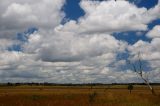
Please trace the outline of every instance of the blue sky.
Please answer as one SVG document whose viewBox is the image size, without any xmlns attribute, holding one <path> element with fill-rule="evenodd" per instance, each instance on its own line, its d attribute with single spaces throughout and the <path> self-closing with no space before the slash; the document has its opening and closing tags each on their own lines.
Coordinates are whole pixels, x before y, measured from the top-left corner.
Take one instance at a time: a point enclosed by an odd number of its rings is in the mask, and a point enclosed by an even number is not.
<svg viewBox="0 0 160 106">
<path fill-rule="evenodd" d="M 66 18 L 74 20 L 76 20 L 80 17 L 85 15 L 85 13 L 82 8 L 81 8 L 79 4 L 80 2 L 80 0 L 66 0 L 66 2 L 62 10 L 65 12 L 66 16 Z M 145 8 L 149 9 L 155 6 L 158 2 L 158 0 L 129 0 L 130 2 L 136 4 L 136 6 L 137 6 L 141 8 L 141 7 L 145 7 Z M 106 1 L 104 0 L 96 0 L 99 1 Z"/>
<path fill-rule="evenodd" d="M 63 11 L 64 11 L 66 15 L 65 18 L 71 20 L 77 20 L 81 17 L 85 15 L 85 13 L 82 8 L 81 8 L 79 4 L 80 2 L 80 0 L 67 0 L 65 6 L 64 4 Z M 142 34 L 144 35 L 140 36 L 135 36 L 136 32 L 131 31 L 130 33 L 130 31 L 128 32 L 116 33 L 115 32 L 115 37 L 118 39 L 124 40 L 129 42 L 128 43 L 134 44 L 136 42 L 141 39 L 144 40 L 149 41 L 151 40 L 145 37 L 147 36 L 144 36 L 147 31 L 144 31 Z M 144 7 L 148 9 L 153 8 L 158 2 L 158 0 L 128 0 L 131 2 L 129 3 L 134 3 L 137 7 L 141 8 Z M 150 22 L 148 28 L 151 29 L 156 25 L 160 24 L 160 19 L 158 19 L 156 20 L 151 23 Z M 106 1 L 104 0 L 98 0 L 101 1 Z"/>
<path fill-rule="evenodd" d="M 80 0 L 67 0 L 65 6 L 64 4 L 63 11 L 65 12 L 66 16 L 67 19 L 78 20 L 78 18 L 82 17 L 80 16 L 84 16 L 84 14 L 85 14 L 83 10 L 80 6 L 80 4 L 79 6 Z"/>
<path fill-rule="evenodd" d="M 127 63 L 128 59 L 137 65 L 137 54 L 141 52 L 144 70 L 146 75 L 149 75 L 149 80 L 152 82 L 160 82 L 159 72 L 160 50 L 159 48 L 160 44 L 160 35 L 159 37 L 160 29 L 160 1 L 156 0 L 114 0 L 41 0 L 37 1 L 29 0 L 25 1 L 15 0 L 3 0 L 0 6 L 0 60 L 0 78 L 1 82 L 43 82 L 66 83 L 86 83 L 93 82 L 97 83 L 142 82 L 132 69 Z"/>
</svg>

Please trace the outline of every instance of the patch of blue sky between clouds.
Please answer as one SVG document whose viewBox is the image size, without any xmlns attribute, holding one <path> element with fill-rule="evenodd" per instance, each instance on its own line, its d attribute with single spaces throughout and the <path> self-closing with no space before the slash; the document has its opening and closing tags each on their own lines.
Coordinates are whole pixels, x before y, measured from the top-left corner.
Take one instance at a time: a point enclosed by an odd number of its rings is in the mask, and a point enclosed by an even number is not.
<svg viewBox="0 0 160 106">
<path fill-rule="evenodd" d="M 160 25 L 160 19 L 155 19 L 157 20 L 152 21 L 152 23 L 149 23 L 148 26 L 149 29 L 153 29 L 153 27 L 157 26 L 155 25 Z"/>
<path fill-rule="evenodd" d="M 29 28 L 27 31 L 26 31 L 22 33 L 18 33 L 17 35 L 17 39 L 23 42 L 27 42 L 28 41 L 28 37 L 36 31 L 38 31 L 38 28 L 34 27 Z"/>
<path fill-rule="evenodd" d="M 119 53 L 117 54 L 116 58 L 116 62 L 111 65 L 113 67 L 120 67 L 117 69 L 121 69 L 118 71 L 128 71 L 128 69 L 134 70 L 132 64 L 133 63 L 138 70 L 140 69 L 139 62 L 139 60 L 135 61 L 130 60 L 130 58 L 133 56 L 131 56 L 129 51 L 127 50 L 123 51 L 125 52 Z M 152 68 L 150 66 L 149 62 L 144 60 L 141 60 L 141 62 L 143 66 L 142 67 L 144 71 L 145 72 L 149 72 Z M 118 62 L 121 61 L 126 62 L 123 64 L 118 65 L 120 66 L 116 66 L 117 62 Z M 130 65 L 129 61 L 132 61 Z"/>
<path fill-rule="evenodd" d="M 135 43 L 139 40 L 141 40 L 149 42 L 151 41 L 151 39 L 146 37 L 147 36 L 145 36 L 148 31 L 141 31 L 143 32 L 139 31 L 141 32 L 131 31 L 126 32 L 114 33 L 113 34 L 113 35 L 116 39 L 126 41 L 130 44 L 134 44 Z"/>
<path fill-rule="evenodd" d="M 15 44 L 13 45 L 9 47 L 8 46 L 8 51 L 18 51 L 18 52 L 22 51 L 22 49 L 20 44 Z"/>
<path fill-rule="evenodd" d="M 156 25 L 160 24 L 160 19 L 156 19 L 158 20 L 155 20 L 151 23 L 148 24 L 148 30 L 146 31 L 139 31 L 141 32 L 134 31 L 122 32 L 118 33 L 114 33 L 113 36 L 117 39 L 126 41 L 130 44 L 133 44 L 140 40 L 146 41 L 149 42 L 152 40 L 146 37 L 146 33 L 150 30 Z M 159 0 L 129 0 L 130 3 L 134 3 L 137 7 L 142 8 L 143 8 L 143 7 L 148 9 L 152 8 L 157 5 L 158 1 Z"/>
<path fill-rule="evenodd" d="M 77 20 L 81 17 L 85 15 L 85 13 L 82 8 L 81 8 L 79 4 L 80 2 L 80 0 L 66 0 L 66 2 L 62 8 L 62 12 L 63 10 L 65 14 L 65 16 L 61 23 L 64 24 L 68 21 L 71 20 Z"/>
<path fill-rule="evenodd" d="M 38 31 L 38 28 L 34 27 L 30 27 L 32 28 L 28 28 L 28 30 L 26 30 L 26 31 L 22 33 L 18 33 L 16 39 L 21 42 L 17 44 L 13 44 L 12 46 L 8 47 L 8 51 L 18 51 L 18 52 L 22 51 L 22 47 L 21 47 L 23 43 L 28 42 L 28 37 L 35 32 Z"/>
<path fill-rule="evenodd" d="M 160 24 L 160 19 L 158 19 L 152 22 L 153 23 L 148 24 L 148 31 L 137 32 L 138 31 L 130 31 L 126 32 L 114 33 L 113 35 L 116 39 L 121 40 L 127 41 L 129 44 L 133 44 L 137 42 L 139 40 L 147 41 L 149 42 L 152 40 L 148 38 L 145 35 L 147 32 L 152 29 L 155 25 Z M 82 8 L 81 8 L 79 4 L 81 0 L 66 0 L 66 2 L 62 9 L 62 12 L 63 10 L 65 14 L 65 18 L 64 18 L 61 23 L 64 24 L 68 21 L 71 20 L 76 20 L 76 22 L 79 18 L 84 16 L 85 14 L 85 13 Z M 129 0 L 130 3 L 134 3 L 137 7 L 142 8 L 144 7 L 145 8 L 149 9 L 154 7 L 158 2 L 158 0 Z M 96 1 L 107 1 L 105 0 L 93 0 Z"/>
<path fill-rule="evenodd" d="M 158 0 L 129 0 L 130 2 L 135 4 L 136 6 L 141 8 L 144 7 L 148 9 L 153 8 L 158 2 Z"/>
</svg>

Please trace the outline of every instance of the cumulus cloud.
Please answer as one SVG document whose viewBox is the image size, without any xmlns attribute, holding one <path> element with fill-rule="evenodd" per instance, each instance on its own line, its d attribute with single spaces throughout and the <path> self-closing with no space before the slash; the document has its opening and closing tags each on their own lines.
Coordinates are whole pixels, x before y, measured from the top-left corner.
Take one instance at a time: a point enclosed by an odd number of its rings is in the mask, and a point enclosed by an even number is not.
<svg viewBox="0 0 160 106">
<path fill-rule="evenodd" d="M 155 82 L 159 82 L 159 77 L 160 73 L 159 71 L 160 67 L 158 66 L 160 66 L 159 62 L 160 64 L 160 59 L 159 54 L 160 56 L 160 51 L 159 47 L 160 45 L 159 41 L 160 43 L 160 38 L 155 38 L 157 37 L 153 38 L 151 42 L 144 41 L 140 40 L 135 43 L 134 45 L 130 45 L 128 48 L 128 51 L 129 49 L 131 56 L 130 54 L 130 58 L 134 61 L 138 60 L 139 59 L 138 55 L 140 52 L 140 57 L 142 61 L 144 61 L 143 64 L 144 71 L 148 71 L 147 73 L 150 81 Z M 147 66 L 150 69 L 146 69 Z M 145 61 L 147 64 L 144 63 Z"/>
<path fill-rule="evenodd" d="M 62 26 L 61 22 L 65 15 L 61 9 L 65 2 L 64 0 L 41 0 L 37 1 L 29 0 L 25 1 L 19 0 L 3 0 L 0 5 L 0 22 L 4 26 L 0 26 L 0 74 L 2 82 L 13 81 L 18 82 L 22 81 L 25 82 L 29 81 L 67 83 L 101 82 L 105 83 L 122 82 L 133 82 L 138 80 L 134 72 L 126 68 L 126 58 L 118 59 L 118 55 L 127 53 L 127 51 L 135 58 L 139 50 L 142 50 L 143 57 L 146 61 L 151 60 L 159 59 L 159 37 L 155 36 L 157 28 L 155 28 L 151 31 L 148 32 L 147 36 L 153 38 L 151 42 L 139 41 L 133 45 L 129 45 L 126 41 L 122 41 L 111 35 L 115 32 L 134 31 L 142 31 L 147 30 L 148 25 L 147 24 L 160 17 L 158 14 L 160 7 L 158 3 L 156 6 L 148 10 L 145 8 L 138 8 L 137 6 L 126 1 L 118 1 L 116 2 L 112 0 L 108 1 L 96 1 L 82 0 L 80 3 L 81 8 L 85 11 L 85 16 L 81 17 L 76 21 L 71 19 Z M 16 38 L 16 33 L 21 33 L 31 27 L 37 27 L 39 30 L 28 34 L 25 41 L 18 41 Z M 21 46 L 22 51 L 10 51 L 6 48 L 16 44 Z M 154 62 L 154 64 L 150 63 L 152 68 L 160 65 L 158 62 Z M 158 68 L 154 68 L 157 69 L 152 74 L 158 73 Z M 153 81 L 157 81 L 160 79 L 156 77 Z"/>
<path fill-rule="evenodd" d="M 147 37 L 152 38 L 159 38 L 160 36 L 160 25 L 156 25 L 158 26 L 155 26 L 152 30 L 147 33 Z"/>
<path fill-rule="evenodd" d="M 159 4 L 156 6 L 148 10 L 145 8 L 139 8 L 135 5 L 126 1 L 116 1 L 112 0 L 106 1 L 99 2 L 101 1 L 96 1 L 82 0 L 80 4 L 81 8 L 85 11 L 85 16 L 80 18 L 77 23 L 73 21 L 68 22 L 64 27 L 64 30 L 70 30 L 69 27 L 73 28 L 72 30 L 78 30 L 79 33 L 92 33 L 90 34 L 97 33 L 111 33 L 116 32 L 135 31 L 144 31 L 148 29 L 148 28 L 147 24 L 158 18 L 159 18 L 159 14 L 155 14 L 160 12 L 160 6 Z"/>
<path fill-rule="evenodd" d="M 1 22 L 0 31 L 0 37 L 9 37 L 13 38 L 16 33 L 25 31 L 27 29 L 31 27 L 36 27 L 47 30 L 48 29 L 52 29 L 60 23 L 64 16 L 64 14 L 61 10 L 61 8 L 63 5 L 65 1 L 63 0 L 43 0 L 35 1 L 29 0 L 25 1 L 19 0 L 9 0 L 11 1 L 6 0 L 2 0 L 0 6 L 0 24 Z"/>
</svg>

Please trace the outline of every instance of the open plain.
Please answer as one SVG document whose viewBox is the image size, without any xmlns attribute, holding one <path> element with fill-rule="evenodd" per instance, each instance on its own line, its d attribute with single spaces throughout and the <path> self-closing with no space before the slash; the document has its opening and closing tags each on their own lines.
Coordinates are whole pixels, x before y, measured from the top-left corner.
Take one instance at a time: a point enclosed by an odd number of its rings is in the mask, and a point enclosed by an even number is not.
<svg viewBox="0 0 160 106">
<path fill-rule="evenodd" d="M 151 93 L 146 86 L 142 85 L 135 85 L 133 91 L 132 89 L 131 95 L 127 87 L 127 85 L 112 85 L 110 86 L 93 86 L 92 88 L 89 86 L 20 86 L 0 87 L 0 106 L 160 106 L 160 86 L 154 86 L 155 92 L 156 90 L 156 96 L 151 94 Z"/>
</svg>

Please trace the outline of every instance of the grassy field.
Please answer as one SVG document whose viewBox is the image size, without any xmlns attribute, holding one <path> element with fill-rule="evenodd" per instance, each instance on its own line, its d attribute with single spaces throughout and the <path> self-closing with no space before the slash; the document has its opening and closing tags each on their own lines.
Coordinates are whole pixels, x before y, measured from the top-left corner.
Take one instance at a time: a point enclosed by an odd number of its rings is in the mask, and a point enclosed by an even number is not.
<svg viewBox="0 0 160 106">
<path fill-rule="evenodd" d="M 27 86 L 7 87 L 0 87 L 0 106 L 160 106 L 160 86 L 158 86 L 154 87 L 157 94 L 156 96 L 153 96 L 148 89 L 144 86 L 134 86 L 134 88 L 131 94 L 129 92 L 126 85 L 120 86 L 94 86 L 91 90 L 89 86 L 78 87 L 58 86 Z"/>
</svg>

